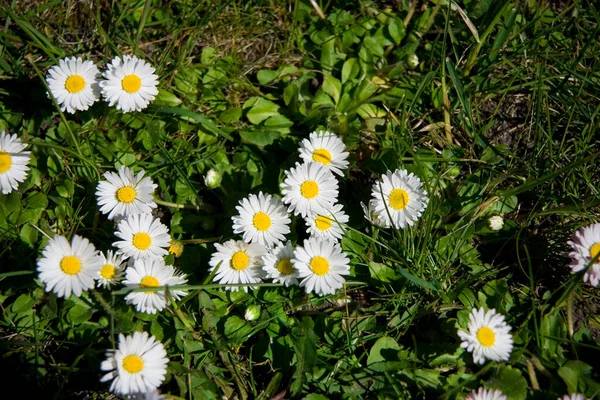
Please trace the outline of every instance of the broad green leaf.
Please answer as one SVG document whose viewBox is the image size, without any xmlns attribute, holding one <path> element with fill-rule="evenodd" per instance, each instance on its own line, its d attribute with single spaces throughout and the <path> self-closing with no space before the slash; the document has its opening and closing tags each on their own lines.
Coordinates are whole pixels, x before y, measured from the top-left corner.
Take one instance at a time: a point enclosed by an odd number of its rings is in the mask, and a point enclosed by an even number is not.
<svg viewBox="0 0 600 400">
<path fill-rule="evenodd" d="M 343 63 L 342 69 L 341 80 L 342 84 L 346 83 L 349 80 L 356 78 L 360 72 L 360 67 L 358 62 L 356 58 L 349 58 Z"/>
<path fill-rule="evenodd" d="M 37 243 L 38 235 L 38 231 L 30 225 L 28 224 L 27 224 L 22 227 L 20 231 L 19 236 L 25 243 L 31 247 L 35 247 L 33 246 Z"/>
<path fill-rule="evenodd" d="M 208 65 L 212 64 L 216 57 L 215 55 L 217 50 L 211 47 L 204 47 L 201 54 L 201 60 L 202 64 Z"/>
<path fill-rule="evenodd" d="M 340 96 L 342 88 L 341 82 L 336 78 L 329 74 L 325 79 L 322 86 L 324 92 L 331 96 L 336 105 L 339 101 Z"/>
<path fill-rule="evenodd" d="M 230 108 L 223 112 L 220 116 L 220 120 L 228 124 L 232 124 L 236 122 L 241 118 L 242 114 L 242 109 L 238 107 L 234 107 L 236 108 Z"/>
<path fill-rule="evenodd" d="M 35 300 L 28 294 L 21 294 L 15 301 L 11 306 L 11 311 L 14 313 L 18 314 L 27 311 L 31 309 L 35 303 Z"/>
<path fill-rule="evenodd" d="M 261 85 L 266 85 L 278 78 L 279 74 L 279 70 L 270 70 L 264 69 L 257 72 L 257 79 Z"/>
<path fill-rule="evenodd" d="M 280 136 L 279 132 L 275 131 L 240 131 L 240 137 L 245 141 L 255 144 L 259 146 L 266 146 L 271 144 Z"/>
<path fill-rule="evenodd" d="M 396 45 L 400 44 L 406 33 L 403 21 L 397 18 L 390 18 L 388 26 L 388 31 L 390 36 Z"/>
<path fill-rule="evenodd" d="M 497 389 L 503 392 L 503 394 L 507 396 L 507 400 L 524 400 L 527 395 L 527 381 L 522 375 L 520 370 L 507 366 L 502 366 L 497 374 L 496 374 L 486 381 L 486 387 Z"/>
<path fill-rule="evenodd" d="M 236 342 L 242 342 L 246 340 L 249 336 L 252 331 L 252 327 L 243 319 L 238 316 L 229 316 L 225 322 L 224 327 L 224 331 L 225 335 L 231 339 Z"/>
<path fill-rule="evenodd" d="M 259 124 L 268 118 L 279 114 L 278 110 L 279 106 L 275 103 L 261 97 L 257 97 L 251 108 L 247 113 L 247 117 L 250 122 L 255 125 Z"/>
<path fill-rule="evenodd" d="M 567 386 L 569 393 L 583 392 L 585 389 L 586 380 L 590 377 L 592 371 L 592 367 L 583 361 L 575 360 L 570 360 L 561 367 L 558 371 L 559 376 L 561 377 Z"/>
<path fill-rule="evenodd" d="M 160 89 L 158 94 L 153 102 L 154 105 L 171 106 L 177 106 L 183 102 L 173 93 L 164 89 Z"/>
<path fill-rule="evenodd" d="M 375 262 L 369 262 L 369 271 L 372 279 L 379 281 L 388 283 L 397 279 L 396 273 L 395 273 L 394 269 L 384 264 Z"/>
<path fill-rule="evenodd" d="M 335 39 L 333 36 L 323 43 L 321 50 L 321 58 L 320 58 L 322 70 L 327 73 L 331 73 L 336 61 L 335 46 Z"/>
<path fill-rule="evenodd" d="M 380 338 L 375 342 L 370 351 L 367 361 L 367 365 L 370 366 L 375 363 L 381 362 L 392 361 L 398 361 L 398 351 L 400 350 L 400 346 L 398 344 L 394 339 L 390 337 L 385 336 Z"/>
</svg>

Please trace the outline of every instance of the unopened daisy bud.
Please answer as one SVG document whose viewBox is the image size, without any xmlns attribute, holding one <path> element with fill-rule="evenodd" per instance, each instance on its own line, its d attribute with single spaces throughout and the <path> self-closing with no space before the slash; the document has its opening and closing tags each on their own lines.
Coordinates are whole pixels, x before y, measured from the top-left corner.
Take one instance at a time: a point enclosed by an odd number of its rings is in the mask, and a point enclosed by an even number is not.
<svg viewBox="0 0 600 400">
<path fill-rule="evenodd" d="M 410 68 L 416 68 L 419 64 L 419 59 L 417 55 L 415 54 L 410 54 L 407 59 L 407 63 Z"/>
<path fill-rule="evenodd" d="M 498 215 L 494 215 L 494 216 L 489 217 L 487 223 L 489 228 L 493 231 L 497 231 L 501 230 L 504 224 L 504 220 L 502 216 Z"/>
<path fill-rule="evenodd" d="M 253 321 L 257 319 L 260 315 L 261 314 L 261 310 L 260 306 L 256 305 L 252 305 L 247 308 L 245 312 L 244 317 L 246 321 Z"/>
<path fill-rule="evenodd" d="M 184 245 L 182 242 L 175 240 L 171 240 L 170 245 L 168 250 L 169 254 L 172 254 L 177 258 L 181 256 L 184 250 Z"/>
<path fill-rule="evenodd" d="M 222 174 L 213 169 L 210 169 L 206 174 L 204 178 L 205 185 L 209 188 L 212 189 L 219 187 L 221 183 L 222 179 Z"/>
</svg>

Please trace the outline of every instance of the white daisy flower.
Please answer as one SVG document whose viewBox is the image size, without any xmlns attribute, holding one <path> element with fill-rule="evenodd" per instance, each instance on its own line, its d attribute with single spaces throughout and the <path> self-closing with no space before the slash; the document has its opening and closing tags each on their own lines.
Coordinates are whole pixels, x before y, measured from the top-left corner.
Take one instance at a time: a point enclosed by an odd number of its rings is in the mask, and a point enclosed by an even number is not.
<svg viewBox="0 0 600 400">
<path fill-rule="evenodd" d="M 336 241 L 341 240 L 346 228 L 343 224 L 345 224 L 349 221 L 349 217 L 344 213 L 342 204 L 337 204 L 330 207 L 326 212 L 314 213 L 305 219 L 310 235 L 314 237 Z"/>
<path fill-rule="evenodd" d="M 400 228 L 413 225 L 416 220 L 420 217 L 427 204 L 427 193 L 422 188 L 422 182 L 415 175 L 404 170 L 397 170 L 393 174 L 390 170 L 382 176 L 382 180 L 375 183 L 372 190 L 372 204 L 374 207 L 374 212 L 380 220 L 387 224 Z"/>
<path fill-rule="evenodd" d="M 37 260 L 39 278 L 45 285 L 45 290 L 54 292 L 57 297 L 67 297 L 73 294 L 78 297 L 84 292 L 94 287 L 94 280 L 102 266 L 101 261 L 93 244 L 89 240 L 74 234 L 70 244 L 64 236 L 56 236 L 48 242 L 42 252 L 42 257 Z"/>
<path fill-rule="evenodd" d="M 234 233 L 243 233 L 243 240 L 248 243 L 252 243 L 256 242 L 265 246 L 271 246 L 285 240 L 285 235 L 290 232 L 289 225 L 291 221 L 283 204 L 276 198 L 270 195 L 259 192 L 258 196 L 252 195 L 241 200 L 236 208 L 240 214 L 232 217 Z"/>
<path fill-rule="evenodd" d="M 10 135 L 1 130 L 0 135 L 0 189 L 3 194 L 8 194 L 17 189 L 19 184 L 25 180 L 29 169 L 28 164 L 30 160 L 30 151 L 22 151 L 28 146 L 19 140 L 16 134 Z"/>
<path fill-rule="evenodd" d="M 99 83 L 104 99 L 112 106 L 116 104 L 116 108 L 124 113 L 136 110 L 140 111 L 148 106 L 158 93 L 158 76 L 154 73 L 155 69 L 151 65 L 135 56 L 124 55 L 122 58 L 116 56 L 107 66 L 107 70 L 103 72 L 104 80 Z"/>
<path fill-rule="evenodd" d="M 136 176 L 132 169 L 125 166 L 121 166 L 118 173 L 110 172 L 103 173 L 106 181 L 100 181 L 97 186 L 96 194 L 98 207 L 103 214 L 109 214 L 108 219 L 112 220 L 120 216 L 126 216 L 140 214 L 149 214 L 157 206 L 153 199 L 153 195 L 154 191 L 157 187 L 149 177 L 144 177 L 145 171 L 141 170 Z"/>
<path fill-rule="evenodd" d="M 187 279 L 183 276 L 173 267 L 165 264 L 164 259 L 158 258 L 159 259 L 135 260 L 132 267 L 127 268 L 126 277 L 123 283 L 127 288 L 150 288 L 162 286 L 166 286 L 181 285 L 186 283 Z M 125 298 L 126 302 L 136 306 L 137 311 L 145 313 L 154 314 L 158 311 L 162 311 L 169 301 L 165 290 L 155 292 L 151 291 L 130 292 Z M 169 289 L 168 293 L 175 301 L 186 295 L 186 291 Z"/>
<path fill-rule="evenodd" d="M 348 163 L 347 158 L 349 153 L 344 151 L 345 146 L 341 139 L 336 135 L 332 133 L 319 131 L 321 132 L 313 132 L 309 135 L 309 139 L 302 140 L 299 150 L 301 158 L 306 162 L 316 162 L 321 164 L 333 173 L 342 176 L 343 174 L 342 169 L 348 168 Z"/>
<path fill-rule="evenodd" d="M 561 399 L 560 397 L 556 400 L 586 400 L 586 399 L 583 394 L 577 393 L 573 393 L 569 395 L 564 395 Z"/>
<path fill-rule="evenodd" d="M 279 283 L 283 284 L 287 287 L 293 285 L 298 285 L 297 271 L 293 266 L 291 261 L 294 256 L 294 248 L 289 240 L 286 244 L 280 243 L 262 257 L 264 265 L 263 268 L 267 279 L 273 279 L 273 283 Z"/>
<path fill-rule="evenodd" d="M 573 273 L 579 272 L 585 269 L 583 281 L 588 282 L 594 287 L 598 286 L 600 279 L 600 222 L 580 229 L 576 232 L 568 243 L 573 249 L 569 254 L 572 259 L 570 266 Z M 592 262 L 595 257 L 596 259 Z"/>
<path fill-rule="evenodd" d="M 292 261 L 293 266 L 298 270 L 298 277 L 301 278 L 300 286 L 305 288 L 306 293 L 314 292 L 318 295 L 333 294 L 338 289 L 342 288 L 345 281 L 343 275 L 349 275 L 349 258 L 343 253 L 339 244 L 329 240 L 323 240 L 315 238 L 311 238 L 303 242 L 303 247 L 298 246 L 294 252 L 294 257 Z"/>
<path fill-rule="evenodd" d="M 488 218 L 487 224 L 490 230 L 494 231 L 498 231 L 501 230 L 504 225 L 504 220 L 502 216 L 498 215 L 495 215 Z"/>
<path fill-rule="evenodd" d="M 112 250 L 108 250 L 106 254 L 100 253 L 98 257 L 100 258 L 102 267 L 95 278 L 97 281 L 97 287 L 109 288 L 121 282 L 124 272 L 125 265 L 120 256 L 114 255 Z"/>
<path fill-rule="evenodd" d="M 511 329 L 504 320 L 504 316 L 496 313 L 495 309 L 489 310 L 486 314 L 483 308 L 478 309 L 473 309 L 470 315 L 469 332 L 459 330 L 458 334 L 462 341 L 461 347 L 473 353 L 474 362 L 480 364 L 484 364 L 486 360 L 499 361 L 508 361 L 513 347 L 513 342 L 512 337 L 509 333 Z"/>
<path fill-rule="evenodd" d="M 168 360 L 166 351 L 163 345 L 152 336 L 145 332 L 135 332 L 130 336 L 119 335 L 118 349 L 106 351 L 106 359 L 101 364 L 101 370 L 110 371 L 101 378 L 101 383 L 111 380 L 110 391 L 119 395 L 125 395 L 139 393 L 145 393 L 153 391 L 163 383 L 165 377 Z"/>
<path fill-rule="evenodd" d="M 464 400 L 507 400 L 507 398 L 501 391 L 497 390 L 489 389 L 490 390 L 481 387 L 476 391 L 472 391 Z"/>
<path fill-rule="evenodd" d="M 372 199 L 366 205 L 362 202 L 359 202 L 363 210 L 366 219 L 372 224 L 378 227 L 383 228 L 389 228 L 392 226 L 385 221 L 379 218 L 375 212 L 374 213 L 376 200 Z"/>
<path fill-rule="evenodd" d="M 295 168 L 285 171 L 286 178 L 281 185 L 281 191 L 283 196 L 282 201 L 289 205 L 288 211 L 298 215 L 305 217 L 313 212 L 321 212 L 337 202 L 338 192 L 338 183 L 334 175 L 319 163 L 309 162 L 310 163 L 296 164 Z"/>
<path fill-rule="evenodd" d="M 249 244 L 242 241 L 230 240 L 222 244 L 215 243 L 216 252 L 212 254 L 209 264 L 212 267 L 208 270 L 212 272 L 218 265 L 218 269 L 212 281 L 225 285 L 230 284 L 246 284 L 261 283 L 263 275 L 262 267 L 263 265 L 262 257 L 267 251 L 264 246 L 256 243 Z M 237 291 L 241 289 L 247 292 L 249 287 L 234 287 L 226 286 L 227 290 Z"/>
<path fill-rule="evenodd" d="M 76 110 L 83 111 L 88 109 L 92 104 L 98 100 L 100 96 L 100 92 L 98 83 L 99 71 L 92 61 L 84 61 L 80 58 L 71 57 L 59 60 L 59 65 L 51 67 L 48 72 L 46 79 L 50 91 L 63 112 L 75 113 Z"/>
<path fill-rule="evenodd" d="M 130 257 L 137 259 L 160 258 L 168 254 L 168 250 L 171 240 L 168 229 L 166 226 L 149 214 L 141 214 L 139 215 L 132 215 L 122 220 L 118 225 L 115 235 L 124 240 L 114 242 L 113 246 L 118 248 L 116 255 L 122 255 L 124 260 Z"/>
</svg>

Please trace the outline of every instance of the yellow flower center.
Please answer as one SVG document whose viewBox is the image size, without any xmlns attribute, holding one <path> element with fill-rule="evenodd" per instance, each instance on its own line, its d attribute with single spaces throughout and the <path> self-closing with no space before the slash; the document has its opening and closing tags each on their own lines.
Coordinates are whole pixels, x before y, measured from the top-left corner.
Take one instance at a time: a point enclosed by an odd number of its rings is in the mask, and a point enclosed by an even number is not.
<svg viewBox="0 0 600 400">
<path fill-rule="evenodd" d="M 131 203 L 136 197 L 136 192 L 134 188 L 130 186 L 126 186 L 119 188 L 116 193 L 116 196 L 119 201 L 125 203 Z"/>
<path fill-rule="evenodd" d="M 329 269 L 329 263 L 324 257 L 320 256 L 316 256 L 311 259 L 310 263 L 310 267 L 313 272 L 317 275 L 322 276 L 328 273 Z"/>
<path fill-rule="evenodd" d="M 308 180 L 301 184 L 300 191 L 302 196 L 308 199 L 311 199 L 317 196 L 319 192 L 319 188 L 317 183 L 314 181 Z"/>
<path fill-rule="evenodd" d="M 66 274 L 70 275 L 74 275 L 78 273 L 81 269 L 81 262 L 79 258 L 75 256 L 64 256 L 60 262 L 60 267 L 62 271 Z"/>
<path fill-rule="evenodd" d="M 140 288 L 152 288 L 160 286 L 159 285 L 159 281 L 153 276 L 149 275 L 144 277 L 143 277 L 140 282 Z"/>
<path fill-rule="evenodd" d="M 252 222 L 255 228 L 260 231 L 264 231 L 268 230 L 271 225 L 271 219 L 268 214 L 267 214 L 263 212 L 257 212 L 254 216 Z"/>
<path fill-rule="evenodd" d="M 121 82 L 122 88 L 124 91 L 130 94 L 135 93 L 141 88 L 142 82 L 140 78 L 136 75 L 135 74 L 131 74 L 124 77 Z"/>
<path fill-rule="evenodd" d="M 597 242 L 590 247 L 590 258 L 592 259 L 596 257 L 600 252 L 600 242 Z M 600 260 L 596 260 L 596 262 L 600 262 Z M 0 171 L 1 173 L 1 168 Z"/>
<path fill-rule="evenodd" d="M 134 374 L 138 373 L 143 369 L 144 365 L 144 363 L 140 356 L 134 355 L 127 355 L 123 360 L 122 365 L 125 370 L 129 373 Z"/>
<path fill-rule="evenodd" d="M 326 216 L 322 216 L 320 215 L 316 217 L 315 223 L 316 227 L 321 231 L 325 231 L 331 228 L 332 223 L 332 219 Z"/>
<path fill-rule="evenodd" d="M 327 149 L 323 148 L 316 149 L 313 153 L 312 157 L 313 161 L 322 163 L 324 165 L 328 165 L 332 160 L 331 154 Z"/>
<path fill-rule="evenodd" d="M 483 327 L 478 330 L 476 335 L 478 340 L 481 344 L 482 345 L 486 347 L 490 347 L 493 346 L 496 340 L 496 336 L 492 329 L 488 327 Z"/>
<path fill-rule="evenodd" d="M 247 254 L 243 251 L 236 251 L 238 252 L 234 253 L 231 259 L 230 264 L 232 268 L 238 271 L 242 271 L 244 270 L 248 267 L 249 263 L 249 258 Z"/>
<path fill-rule="evenodd" d="M 145 232 L 141 232 L 136 234 L 133 236 L 132 242 L 135 247 L 140 250 L 144 250 L 148 249 L 151 245 L 152 244 L 152 240 L 150 236 L 146 233 Z"/>
<path fill-rule="evenodd" d="M 71 75 L 66 79 L 65 84 L 65 88 L 69 93 L 73 94 L 77 93 L 81 91 L 85 88 L 86 83 L 84 78 L 80 75 Z"/>
<path fill-rule="evenodd" d="M 0 151 L 0 174 L 5 172 L 9 170 L 12 164 L 12 159 L 10 155 L 6 152 L 4 151 Z"/>
<path fill-rule="evenodd" d="M 290 259 L 282 259 L 277 263 L 276 267 L 278 271 L 279 271 L 281 275 L 289 275 L 293 273 L 293 267 Z"/>
<path fill-rule="evenodd" d="M 396 210 L 401 210 L 405 208 L 408 204 L 409 198 L 408 194 L 405 190 L 401 189 L 394 189 L 389 196 L 388 200 L 391 207 Z"/>
<path fill-rule="evenodd" d="M 100 272 L 100 275 L 104 278 L 109 280 L 112 279 L 115 275 L 116 268 L 114 266 L 109 264 L 105 264 L 102 268 Z"/>
</svg>

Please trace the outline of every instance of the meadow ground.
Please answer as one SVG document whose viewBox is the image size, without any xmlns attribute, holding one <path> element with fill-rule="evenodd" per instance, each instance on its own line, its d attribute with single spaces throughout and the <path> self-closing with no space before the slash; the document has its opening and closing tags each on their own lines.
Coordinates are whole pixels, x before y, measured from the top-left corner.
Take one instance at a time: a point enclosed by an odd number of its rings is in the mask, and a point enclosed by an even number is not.
<svg viewBox="0 0 600 400">
<path fill-rule="evenodd" d="M 0 4 L 0 130 L 17 135 L 31 153 L 27 178 L 9 193 L 0 195 L 0 344 L 2 360 L 0 379 L 26 398 L 115 399 L 101 369 L 107 350 L 117 348 L 119 335 L 146 331 L 164 346 L 169 362 L 159 391 L 172 399 L 300 399 L 425 398 L 462 399 L 481 386 L 502 391 L 510 399 L 554 399 L 576 392 L 593 399 L 600 396 L 600 325 L 598 288 L 583 280 L 585 271 L 572 273 L 569 241 L 576 231 L 600 221 L 599 173 L 600 9 L 591 1 L 502 0 L 292 1 L 143 0 L 15 1 Z M 266 279 L 247 292 L 224 289 L 209 266 L 217 243 L 243 239 L 231 226 L 240 201 L 252 194 L 268 193 L 280 198 L 286 172 L 302 160 L 297 149 L 312 131 L 334 132 L 345 144 L 349 164 L 338 177 L 338 201 L 348 218 L 340 244 L 350 267 L 343 287 L 323 296 Z M 61 298 L 48 288 L 37 267 L 50 237 L 82 235 L 103 253 L 114 245 L 116 224 L 100 211 L 95 193 L 106 172 L 115 172 L 123 165 L 145 173 L 156 184 L 153 213 L 184 248 L 163 258 L 187 277 L 187 283 L 163 290 L 166 308 L 154 314 L 139 312 L 124 296 L 151 292 L 115 285 Z M 124 113 L 99 100 L 84 111 L 69 112 L 48 95 L 48 70 L 67 56 L 93 61 L 101 71 L 117 56 L 134 54 L 156 68 L 159 93 L 146 109 Z M 404 169 L 420 178 L 428 199 L 425 209 L 412 226 L 381 227 L 366 220 L 361 203 L 368 203 L 383 173 Z M 473 353 L 462 348 L 458 330 L 466 331 L 473 307 L 504 314 L 514 346 L 508 357 L 476 364 Z M 587 278 L 600 275 L 600 232 L 587 245 Z M 309 235 L 302 217 L 290 214 L 291 245 L 307 247 Z M 10 165 L 0 147 L 0 177 Z M 497 230 L 490 227 L 490 217 L 501 217 L 503 225 Z M 379 217 L 392 217 L 388 208 Z"/>
</svg>

